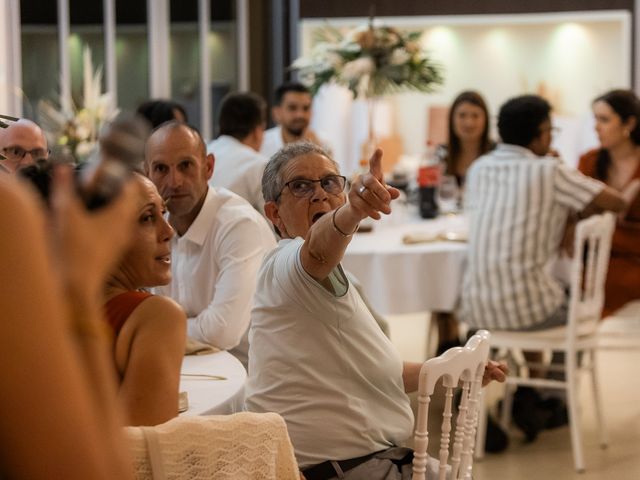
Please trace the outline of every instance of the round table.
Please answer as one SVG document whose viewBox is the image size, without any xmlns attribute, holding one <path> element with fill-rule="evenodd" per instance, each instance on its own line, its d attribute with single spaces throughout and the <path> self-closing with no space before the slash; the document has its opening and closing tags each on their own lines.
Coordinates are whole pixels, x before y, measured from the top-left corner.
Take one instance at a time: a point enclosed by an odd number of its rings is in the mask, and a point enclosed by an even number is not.
<svg viewBox="0 0 640 480">
<path fill-rule="evenodd" d="M 458 241 L 431 241 L 413 244 L 403 244 L 403 238 L 407 235 L 427 237 L 434 237 L 438 234 L 454 233 L 465 238 L 468 231 L 468 220 L 462 215 L 444 215 L 432 220 L 421 220 L 414 210 L 396 206 L 393 214 L 374 224 L 373 232 L 355 234 L 345 254 L 342 265 L 357 277 L 372 306 L 382 314 L 402 314 L 426 311 L 451 311 L 455 307 L 460 291 L 467 248 L 467 243 Z"/>
<path fill-rule="evenodd" d="M 187 392 L 189 409 L 181 415 L 207 415 L 235 413 L 243 409 L 244 397 L 244 389 L 247 373 L 240 361 L 226 351 L 219 352 L 202 355 L 190 355 L 184 357 L 181 371 L 180 392 Z M 217 379 L 212 377 L 224 377 L 224 379 Z"/>
</svg>

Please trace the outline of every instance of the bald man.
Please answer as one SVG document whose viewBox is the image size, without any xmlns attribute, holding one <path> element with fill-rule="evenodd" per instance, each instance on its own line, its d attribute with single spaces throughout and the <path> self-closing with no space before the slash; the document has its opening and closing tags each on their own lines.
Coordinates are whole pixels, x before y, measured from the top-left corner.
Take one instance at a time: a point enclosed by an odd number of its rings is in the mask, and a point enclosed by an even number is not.
<svg viewBox="0 0 640 480">
<path fill-rule="evenodd" d="M 10 123 L 8 127 L 0 130 L 0 155 L 5 158 L 0 158 L 0 170 L 13 174 L 20 168 L 33 164 L 39 159 L 46 159 L 49 153 L 47 141 L 41 128 L 35 123 L 30 120 L 25 119 L 21 119 L 13 123 Z"/>
</svg>

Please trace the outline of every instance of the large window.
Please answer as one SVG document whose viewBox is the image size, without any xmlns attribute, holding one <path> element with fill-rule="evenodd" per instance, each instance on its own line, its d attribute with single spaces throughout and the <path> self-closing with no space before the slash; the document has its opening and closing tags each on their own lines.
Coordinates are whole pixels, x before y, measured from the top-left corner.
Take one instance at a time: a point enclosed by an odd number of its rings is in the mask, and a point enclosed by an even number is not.
<svg viewBox="0 0 640 480">
<path fill-rule="evenodd" d="M 204 136 L 209 139 L 215 130 L 215 116 L 221 97 L 238 88 L 238 53 L 236 0 L 115 0 L 115 34 L 111 37 L 104 35 L 109 30 L 109 15 L 105 14 L 104 5 L 109 5 L 113 0 L 60 0 L 56 1 L 20 0 L 21 16 L 23 110 L 26 117 L 37 119 L 37 105 L 40 100 L 48 100 L 60 105 L 63 86 L 70 85 L 71 100 L 78 106 L 82 101 L 85 48 L 89 48 L 94 69 L 103 68 L 102 91 L 107 90 L 107 75 L 112 72 L 107 62 L 107 52 L 114 48 L 115 85 L 118 108 L 130 110 L 151 97 L 170 97 L 184 105 L 193 124 L 199 126 L 206 120 Z M 149 55 L 168 55 L 169 71 L 159 73 L 166 81 L 151 88 L 152 60 Z M 151 29 L 161 35 L 168 35 L 169 51 L 151 49 L 149 43 Z M 155 24 L 149 24 L 149 18 L 163 18 L 154 14 L 166 8 L 169 12 L 169 24 L 164 28 Z M 58 5 L 68 5 L 68 18 L 58 18 Z M 59 33 L 68 27 L 65 49 L 60 49 Z M 209 11 L 208 18 L 201 22 L 200 17 L 204 5 Z"/>
</svg>

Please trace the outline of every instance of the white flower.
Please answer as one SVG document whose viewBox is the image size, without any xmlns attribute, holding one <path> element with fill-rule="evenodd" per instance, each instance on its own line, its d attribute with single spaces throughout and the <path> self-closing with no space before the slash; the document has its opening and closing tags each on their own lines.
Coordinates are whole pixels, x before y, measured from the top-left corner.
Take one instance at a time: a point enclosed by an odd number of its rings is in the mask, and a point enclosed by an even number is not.
<svg viewBox="0 0 640 480">
<path fill-rule="evenodd" d="M 96 142 L 92 141 L 82 141 L 76 146 L 75 153 L 76 157 L 80 159 L 86 159 L 93 151 L 96 146 Z"/>
<path fill-rule="evenodd" d="M 346 81 L 355 80 L 365 75 L 369 75 L 375 71 L 375 64 L 372 58 L 368 56 L 365 56 L 346 63 L 345 64 L 341 75 Z"/>
<path fill-rule="evenodd" d="M 342 67 L 344 63 L 344 58 L 339 54 L 333 51 L 330 51 L 326 53 L 325 61 L 335 69 Z"/>
<path fill-rule="evenodd" d="M 392 52 L 389 62 L 393 65 L 402 65 L 408 62 L 411 57 L 409 53 L 403 48 L 395 48 Z"/>
</svg>

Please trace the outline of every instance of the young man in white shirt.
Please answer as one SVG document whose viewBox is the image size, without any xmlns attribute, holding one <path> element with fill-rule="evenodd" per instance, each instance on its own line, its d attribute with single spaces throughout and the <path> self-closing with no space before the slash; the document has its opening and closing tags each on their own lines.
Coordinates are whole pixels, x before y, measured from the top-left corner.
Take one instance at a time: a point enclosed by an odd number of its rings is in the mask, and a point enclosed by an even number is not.
<svg viewBox="0 0 640 480">
<path fill-rule="evenodd" d="M 228 189 L 247 200 L 260 214 L 264 216 L 264 201 L 261 189 L 261 180 L 264 167 L 268 159 L 259 153 L 263 140 L 266 121 L 266 104 L 262 98 L 252 93 L 233 93 L 226 96 L 222 102 L 219 116 L 220 136 L 208 144 L 208 152 L 214 154 L 216 161 L 216 173 L 208 183 L 213 187 L 219 188 L 223 187 Z"/>
<path fill-rule="evenodd" d="M 187 332 L 190 337 L 222 349 L 229 350 L 246 365 L 248 346 L 246 338 L 257 274 L 264 255 L 276 245 L 273 234 L 266 222 L 245 200 L 225 189 L 217 190 L 207 185 L 214 168 L 214 155 L 206 153 L 206 147 L 198 131 L 186 124 L 171 120 L 155 130 L 146 144 L 145 170 L 165 201 L 169 214 L 168 219 L 177 234 L 172 240 L 172 282 L 167 286 L 158 288 L 157 293 L 171 297 L 185 309 L 188 319 Z"/>
<path fill-rule="evenodd" d="M 272 110 L 272 117 L 278 125 L 266 131 L 260 152 L 268 159 L 285 145 L 291 143 L 302 140 L 307 140 L 330 151 L 326 142 L 310 129 L 312 110 L 312 97 L 307 87 L 299 83 L 285 83 L 277 88 L 275 92 L 275 104 Z"/>
</svg>

